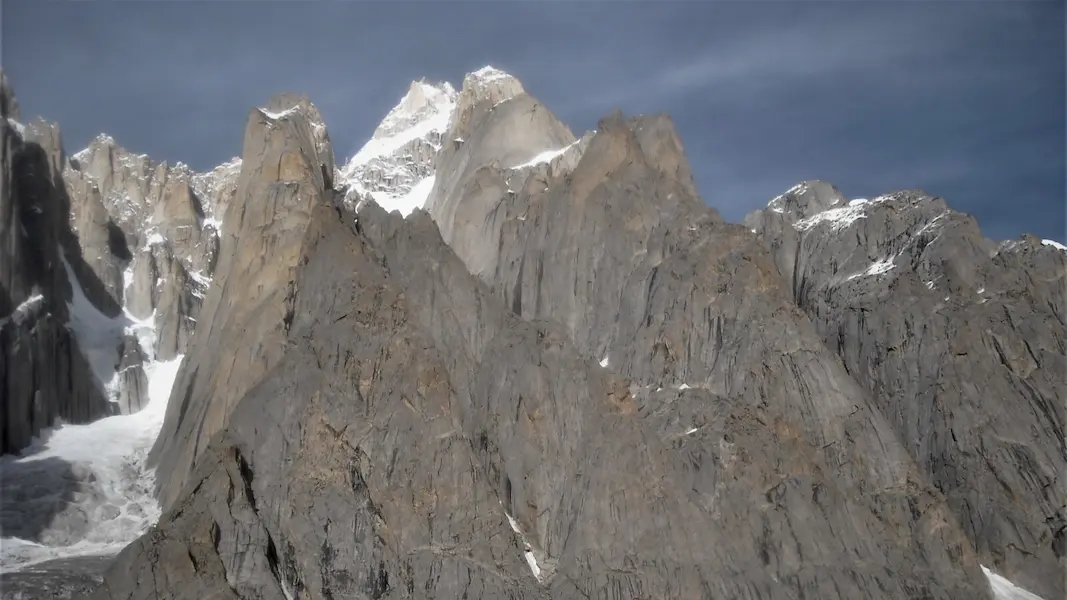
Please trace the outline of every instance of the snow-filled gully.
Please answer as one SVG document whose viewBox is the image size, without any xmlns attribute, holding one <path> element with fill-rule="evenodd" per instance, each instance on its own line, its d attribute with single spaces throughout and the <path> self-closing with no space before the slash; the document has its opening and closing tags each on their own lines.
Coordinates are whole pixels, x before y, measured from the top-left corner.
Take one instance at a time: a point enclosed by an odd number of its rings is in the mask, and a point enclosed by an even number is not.
<svg viewBox="0 0 1067 600">
<path fill-rule="evenodd" d="M 148 404 L 136 413 L 108 417 L 83 425 L 58 424 L 42 433 L 19 455 L 0 456 L 0 523 L 4 524 L 0 544 L 0 573 L 18 571 L 52 559 L 115 554 L 156 522 L 161 512 L 154 495 L 155 472 L 147 464 L 148 454 L 162 427 L 171 389 L 181 363 L 181 355 L 169 361 L 154 361 L 155 332 L 154 319 L 138 320 L 126 311 L 114 318 L 102 314 L 86 297 L 70 265 L 63 261 L 72 289 L 67 327 L 73 334 L 92 371 L 95 384 L 114 401 L 121 379 L 116 371 L 119 345 L 125 335 L 134 334 L 148 360 L 143 366 L 148 380 Z"/>
</svg>

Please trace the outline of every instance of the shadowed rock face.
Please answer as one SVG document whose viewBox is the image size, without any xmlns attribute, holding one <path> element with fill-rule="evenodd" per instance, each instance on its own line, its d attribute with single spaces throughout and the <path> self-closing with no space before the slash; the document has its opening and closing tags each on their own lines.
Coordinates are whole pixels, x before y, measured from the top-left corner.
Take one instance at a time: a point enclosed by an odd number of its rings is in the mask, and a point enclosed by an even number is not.
<svg viewBox="0 0 1067 600">
<path fill-rule="evenodd" d="M 984 564 L 1044 598 L 1063 597 L 1062 559 L 1067 541 L 1067 505 L 1063 477 L 1067 469 L 1064 430 L 1067 331 L 1064 312 L 1067 301 L 1067 253 L 1028 236 L 998 246 L 983 238 L 973 218 L 951 210 L 942 200 L 913 189 L 851 204 L 838 194 L 798 210 L 806 198 L 823 197 L 827 184 L 806 181 L 745 220 L 763 236 L 783 276 L 791 283 L 796 303 L 811 317 L 826 345 L 837 352 L 851 376 L 867 390 L 917 463 L 942 493 Z"/>
<path fill-rule="evenodd" d="M 69 422 L 85 422 L 111 414 L 114 409 L 100 388 L 67 325 L 69 318 L 67 304 L 72 296 L 71 281 L 62 261 L 66 260 L 86 290 L 101 290 L 103 286 L 81 258 L 81 251 L 66 219 L 71 209 L 58 171 L 64 160 L 58 128 L 40 121 L 24 127 L 16 121 L 17 112 L 4 114 L 0 127 L 0 399 L 0 453 L 16 452 L 29 444 L 33 437 L 59 419 Z M 6 79 L 0 78 L 2 105 L 8 111 L 16 106 Z"/>
<path fill-rule="evenodd" d="M 193 175 L 185 165 L 170 166 L 127 151 L 106 135 L 98 136 L 87 148 L 67 158 L 57 125 L 37 120 L 25 126 L 19 123 L 14 96 L 5 77 L 2 87 L 4 114 L 0 222 L 0 320 L 4 325 L 3 389 L 7 391 L 4 441 L 0 446 L 4 453 L 21 451 L 36 433 L 56 422 L 83 423 L 115 413 L 137 413 L 148 402 L 145 362 L 170 359 L 184 353 L 196 323 L 203 291 L 214 270 L 219 223 L 206 217 L 215 214 L 216 198 L 205 196 L 206 205 L 190 188 Z M 102 341 L 83 328 L 111 328 Z M 154 337 L 139 339 L 133 329 L 154 329 Z M 225 188 L 224 175 L 200 177 Z M 133 328 L 135 318 L 147 324 Z"/>
</svg>

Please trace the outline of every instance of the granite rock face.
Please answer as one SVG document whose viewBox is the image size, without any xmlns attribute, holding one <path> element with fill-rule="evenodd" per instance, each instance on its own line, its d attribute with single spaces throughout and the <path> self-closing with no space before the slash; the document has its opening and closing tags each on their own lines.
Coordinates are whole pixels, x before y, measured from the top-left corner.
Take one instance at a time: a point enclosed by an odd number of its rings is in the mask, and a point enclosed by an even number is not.
<svg viewBox="0 0 1067 600">
<path fill-rule="evenodd" d="M 3 124 L 3 255 L 0 259 L 0 312 L 5 324 L 4 402 L 5 434 L 2 449 L 5 453 L 22 450 L 39 431 L 58 422 L 84 423 L 109 414 L 138 412 L 148 402 L 145 364 L 152 360 L 169 360 L 184 353 L 191 337 L 206 287 L 215 268 L 220 222 L 212 217 L 220 199 L 207 194 L 199 198 L 191 186 L 195 176 L 201 189 L 225 188 L 228 173 L 196 175 L 182 164 L 170 166 L 127 151 L 106 135 L 97 136 L 87 148 L 67 158 L 58 127 L 39 120 L 25 126 L 18 122 L 17 104 L 5 77 L 2 88 L 6 113 Z"/>
<path fill-rule="evenodd" d="M 161 499 L 166 506 L 175 500 L 214 433 L 225 426 L 235 405 L 281 359 L 286 333 L 292 324 L 297 265 L 302 240 L 314 205 L 333 202 L 333 153 L 319 113 L 307 99 L 286 94 L 272 98 L 266 108 L 252 110 L 246 125 L 243 153 L 235 197 L 226 206 L 224 233 L 215 278 L 207 291 L 188 354 L 172 390 L 167 419 L 154 451 L 160 470 L 168 476 L 159 480 Z"/>
<path fill-rule="evenodd" d="M 422 213 L 404 222 L 372 206 L 360 214 L 359 232 L 349 215 L 321 204 L 312 208 L 300 251 L 294 314 L 281 357 L 237 405 L 199 460 L 193 477 L 157 527 L 118 556 L 96 598 L 330 598 L 582 598 L 687 597 L 790 598 L 798 588 L 821 597 L 984 597 L 976 564 L 956 541 L 953 560 L 936 558 L 953 534 L 936 505 L 923 505 L 923 526 L 939 532 L 917 548 L 883 533 L 869 508 L 861 508 L 793 424 L 700 390 L 668 393 L 648 404 L 633 396 L 626 380 L 577 353 L 564 332 L 551 322 L 526 322 L 513 315 L 443 244 L 433 223 Z M 678 431 L 677 415 L 700 419 L 701 433 Z M 897 519 L 915 517 L 879 506 Z M 791 460 L 765 460 L 762 451 Z"/>
<path fill-rule="evenodd" d="M 824 345 L 757 237 L 743 227 L 728 225 L 699 201 L 676 133 L 668 119 L 609 117 L 565 159 L 530 160 L 579 141 L 545 116 L 542 138 L 523 148 L 518 119 L 530 119 L 536 104 L 521 93 L 463 117 L 464 158 L 438 156 L 438 168 L 458 159 L 457 172 L 438 173 L 428 212 L 416 211 L 406 219 L 366 202 L 357 216 L 344 209 L 311 134 L 319 117 L 306 105 L 251 112 L 237 194 L 227 211 L 220 261 L 158 445 L 165 512 L 158 525 L 118 556 L 96 598 L 551 598 L 726 597 L 927 598 L 989 597 L 976 557 L 944 499 L 931 488 L 867 393 Z M 522 193 L 492 195 L 470 181 L 479 172 L 512 179 Z M 502 211 L 496 234 L 483 216 Z M 468 192 L 478 197 L 470 213 L 464 206 Z"/>
<path fill-rule="evenodd" d="M 8 112 L 0 123 L 0 398 L 0 453 L 14 452 L 26 446 L 34 436 L 60 419 L 70 422 L 82 422 L 110 414 L 114 411 L 70 329 L 69 303 L 75 292 L 71 286 L 83 282 L 87 290 L 103 288 L 99 280 L 74 276 L 75 270 L 91 275 L 68 223 L 69 203 L 59 171 L 64 159 L 58 128 L 39 121 L 26 126 L 17 121 L 17 112 Z M 0 104 L 6 110 L 17 110 L 7 78 L 0 78 Z"/>
<path fill-rule="evenodd" d="M 973 217 L 951 210 L 943 200 L 912 189 L 867 200 L 848 201 L 825 182 L 803 182 L 745 220 L 762 235 L 782 275 L 790 282 L 795 302 L 811 317 L 827 347 L 837 352 L 851 376 L 866 389 L 922 470 L 942 493 L 984 564 L 1045 599 L 1064 597 L 1064 559 L 1067 546 L 1067 494 L 1064 487 L 1067 459 L 1064 437 L 1067 370 L 1067 251 L 1029 236 L 998 245 L 984 239 Z"/>
<path fill-rule="evenodd" d="M 517 79 L 499 72 L 490 71 L 467 75 L 455 106 L 446 139 L 462 141 L 445 144 L 437 158 L 434 186 L 427 200 L 426 208 L 433 216 L 445 240 L 464 261 L 473 274 L 493 268 L 492 255 L 499 244 L 499 234 L 503 220 L 507 218 L 507 200 L 516 192 L 512 188 L 512 168 L 536 161 L 546 150 L 553 151 L 575 144 L 575 136 L 539 102 L 524 91 Z"/>
<path fill-rule="evenodd" d="M 106 136 L 97 137 L 87 149 L 67 157 L 57 125 L 38 120 L 23 125 L 14 111 L 0 118 L 0 335 L 0 547 L 0 597 L 80 597 L 98 584 L 107 560 L 99 557 L 141 534 L 159 515 L 151 493 L 153 474 L 144 461 L 158 428 L 157 410 L 143 410 L 169 386 L 169 375 L 189 343 L 204 292 L 213 272 L 221 222 L 212 216 L 228 185 L 226 168 L 197 176 L 182 164 L 169 166 L 130 153 Z M 0 104 L 9 112 L 16 106 L 7 80 L 0 77 Z M 47 562 L 51 557 L 74 557 L 69 561 Z M 79 561 L 80 553 L 91 554 L 95 560 Z"/>
<path fill-rule="evenodd" d="M 991 598 L 981 564 L 1048 598 L 1059 597 L 1064 554 L 1063 423 L 1065 252 L 1031 238 L 998 245 L 983 238 L 973 220 L 916 190 L 851 204 L 830 183 L 805 181 L 739 225 L 725 223 L 698 195 L 680 137 L 669 117 L 609 115 L 579 138 L 508 74 L 488 67 L 465 77 L 461 90 L 417 81 L 356 157 L 339 169 L 319 110 L 301 95 L 278 94 L 246 119 L 242 156 L 201 175 L 134 155 L 104 136 L 67 161 L 55 128 L 5 125 L 4 156 L 17 156 L 30 130 L 42 149 L 25 192 L 6 167 L 0 214 L 17 214 L 37 242 L 4 243 L 0 259 L 6 347 L 49 349 L 49 318 L 92 383 L 102 360 L 118 374 L 99 396 L 105 410 L 135 411 L 146 394 L 145 364 L 184 354 L 152 457 L 163 513 L 156 525 L 117 556 L 91 597 L 102 599 L 209 598 L 529 598 L 533 599 L 732 598 Z M 101 580 L 92 564 L 66 578 L 59 562 L 8 581 L 31 591 L 55 579 L 58 592 L 81 594 Z M 125 325 L 120 335 L 81 349 L 76 306 Z M 6 82 L 0 81 L 0 106 L 13 106 Z"/>
<path fill-rule="evenodd" d="M 134 318 L 145 320 L 153 318 L 157 333 L 153 349 L 156 359 L 168 360 L 184 353 L 194 328 L 208 281 L 214 271 L 219 240 L 219 223 L 211 216 L 215 214 L 214 198 L 197 196 L 193 189 L 194 174 L 187 166 L 153 162 L 146 156 L 134 154 L 124 149 L 108 136 L 99 136 L 84 150 L 74 155 L 64 175 L 75 206 L 82 212 L 93 206 L 98 219 L 111 222 L 109 234 L 118 250 L 106 255 L 99 251 L 101 244 L 84 244 L 101 258 L 92 264 L 98 277 L 108 282 L 111 296 L 120 300 Z"/>
</svg>

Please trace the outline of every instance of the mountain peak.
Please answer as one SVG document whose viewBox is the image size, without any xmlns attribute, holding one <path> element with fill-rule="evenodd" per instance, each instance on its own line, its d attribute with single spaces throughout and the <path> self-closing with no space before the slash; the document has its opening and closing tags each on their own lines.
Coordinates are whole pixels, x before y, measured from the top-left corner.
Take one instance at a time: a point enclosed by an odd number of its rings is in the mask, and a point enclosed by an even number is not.
<svg viewBox="0 0 1067 600">
<path fill-rule="evenodd" d="M 469 74 L 469 76 L 484 82 L 511 77 L 511 75 L 490 65 L 487 65 Z"/>
<path fill-rule="evenodd" d="M 357 207 L 363 199 L 369 196 L 388 211 L 398 210 L 405 215 L 415 208 L 422 206 L 433 182 L 432 173 L 433 160 L 441 146 L 442 137 L 448 129 L 458 94 L 450 83 L 432 83 L 422 79 L 411 83 L 406 93 L 388 113 L 375 130 L 372 136 L 341 169 L 341 179 L 347 186 L 346 202 Z"/>
<path fill-rule="evenodd" d="M 799 219 L 805 218 L 839 205 L 845 204 L 847 200 L 833 184 L 822 180 L 804 180 L 792 187 L 784 193 L 771 200 L 768 204 L 768 209 L 777 213 L 788 213 Z"/>
<path fill-rule="evenodd" d="M 525 92 L 521 82 L 511 74 L 488 65 L 468 74 L 464 77 L 461 95 L 474 97 L 474 102 L 488 100 L 496 104 L 508 100 Z"/>
<path fill-rule="evenodd" d="M 389 111 L 372 136 L 371 140 L 366 143 L 352 160 L 364 160 L 390 153 L 414 139 L 433 131 L 444 132 L 455 103 L 456 92 L 450 83 L 432 84 L 423 79 L 411 83 L 407 92 L 395 107 Z"/>
</svg>

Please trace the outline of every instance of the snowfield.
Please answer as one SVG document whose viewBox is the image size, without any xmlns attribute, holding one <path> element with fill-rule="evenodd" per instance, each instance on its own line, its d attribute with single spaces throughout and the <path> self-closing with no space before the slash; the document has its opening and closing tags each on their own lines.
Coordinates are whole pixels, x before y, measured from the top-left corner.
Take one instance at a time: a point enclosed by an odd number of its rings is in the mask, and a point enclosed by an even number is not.
<svg viewBox="0 0 1067 600">
<path fill-rule="evenodd" d="M 148 454 L 162 426 L 171 388 L 181 362 L 180 356 L 174 360 L 149 364 L 146 369 L 149 380 L 150 402 L 142 411 L 134 414 L 113 416 L 84 425 L 60 425 L 43 434 L 19 456 L 4 456 L 0 461 L 1 500 L 0 517 L 5 536 L 0 541 L 0 571 L 12 571 L 50 559 L 115 553 L 139 536 L 158 520 L 160 509 L 154 497 L 154 470 L 146 466 Z M 37 542 L 7 535 L 12 530 L 19 533 L 36 533 Z"/>
</svg>

